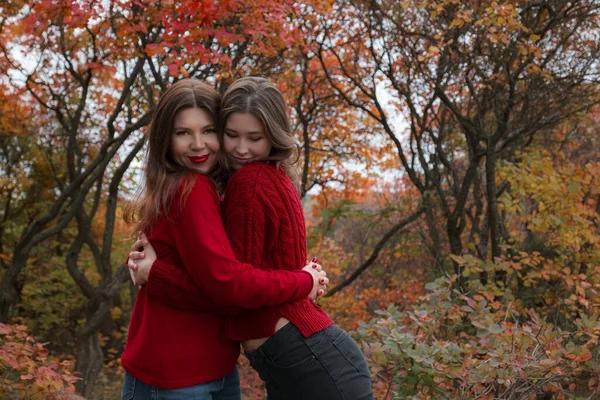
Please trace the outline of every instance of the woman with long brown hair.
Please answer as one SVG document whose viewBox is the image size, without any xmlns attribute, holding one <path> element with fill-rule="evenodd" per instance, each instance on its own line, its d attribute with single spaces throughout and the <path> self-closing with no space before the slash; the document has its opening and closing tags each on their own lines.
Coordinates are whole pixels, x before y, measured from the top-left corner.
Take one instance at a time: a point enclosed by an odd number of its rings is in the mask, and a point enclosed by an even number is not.
<svg viewBox="0 0 600 400">
<path fill-rule="evenodd" d="M 224 195 L 223 210 L 226 230 L 237 258 L 264 270 L 274 271 L 283 268 L 301 268 L 306 258 L 306 234 L 304 216 L 298 190 L 298 177 L 296 173 L 297 147 L 290 126 L 286 106 L 281 93 L 271 82 L 263 78 L 250 77 L 240 79 L 233 83 L 224 94 L 220 113 L 221 125 L 219 140 L 224 156 L 226 190 Z M 322 309 L 308 299 L 301 299 L 278 306 L 247 311 L 229 318 L 224 333 L 225 338 L 240 341 L 251 364 L 265 382 L 269 400 L 369 400 L 373 399 L 369 369 L 359 347 L 347 333 L 335 325 Z M 145 245 L 144 251 L 130 253 L 131 258 L 137 260 L 142 253 L 146 256 L 139 261 L 138 267 L 161 279 L 162 290 L 158 295 L 166 302 L 178 296 L 193 302 L 200 290 L 191 285 L 185 271 L 177 270 L 158 254 L 158 260 L 148 240 L 142 240 L 135 245 Z"/>
<path fill-rule="evenodd" d="M 127 220 L 137 220 L 136 230 L 145 232 L 159 257 L 177 269 L 185 271 L 189 280 L 201 290 L 194 297 L 194 306 L 190 307 L 184 298 L 174 298 L 177 308 L 156 300 L 150 293 L 162 292 L 161 279 L 151 280 L 140 287 L 132 313 L 126 347 L 121 359 L 126 372 L 122 399 L 240 399 L 240 391 L 236 363 L 239 353 L 239 343 L 224 336 L 224 314 L 239 312 L 241 308 L 256 308 L 281 305 L 286 302 L 307 298 L 314 299 L 320 287 L 328 281 L 324 274 L 310 265 L 298 270 L 264 271 L 236 260 L 226 235 L 221 218 L 219 197 L 212 179 L 219 149 L 217 126 L 220 96 L 212 87 L 194 79 L 184 79 L 171 86 L 159 100 L 150 129 L 145 170 L 145 187 L 138 200 L 128 207 Z"/>
</svg>

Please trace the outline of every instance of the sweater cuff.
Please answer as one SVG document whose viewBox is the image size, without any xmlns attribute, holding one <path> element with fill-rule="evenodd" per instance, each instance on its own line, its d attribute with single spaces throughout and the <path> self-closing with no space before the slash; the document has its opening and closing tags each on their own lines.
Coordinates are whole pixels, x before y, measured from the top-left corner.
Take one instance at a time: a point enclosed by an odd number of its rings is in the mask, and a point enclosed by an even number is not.
<svg viewBox="0 0 600 400">
<path fill-rule="evenodd" d="M 301 283 L 301 288 L 300 292 L 303 293 L 303 297 L 299 299 L 308 297 L 313 288 L 314 283 L 314 279 L 311 273 L 307 271 L 303 270 L 294 270 L 293 272 L 304 274 L 304 276 L 308 277 L 308 279 L 304 278 L 299 278 L 305 281 Z"/>
</svg>

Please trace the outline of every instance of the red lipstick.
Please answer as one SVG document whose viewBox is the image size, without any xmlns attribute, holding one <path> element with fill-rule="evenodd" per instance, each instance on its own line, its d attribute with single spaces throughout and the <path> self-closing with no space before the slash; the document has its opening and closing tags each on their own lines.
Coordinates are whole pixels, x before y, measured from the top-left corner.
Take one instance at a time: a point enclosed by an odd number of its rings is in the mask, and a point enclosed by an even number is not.
<svg viewBox="0 0 600 400">
<path fill-rule="evenodd" d="M 209 155 L 202 155 L 204 156 L 200 156 L 188 157 L 192 163 L 199 164 L 201 164 L 207 161 L 209 157 Z"/>
</svg>

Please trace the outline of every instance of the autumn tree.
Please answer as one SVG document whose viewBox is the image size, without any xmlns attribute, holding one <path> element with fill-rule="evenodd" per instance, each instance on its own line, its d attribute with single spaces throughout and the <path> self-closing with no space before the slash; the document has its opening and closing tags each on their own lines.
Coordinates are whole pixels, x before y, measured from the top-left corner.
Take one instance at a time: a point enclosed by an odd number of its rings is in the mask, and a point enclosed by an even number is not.
<svg viewBox="0 0 600 400">
<path fill-rule="evenodd" d="M 119 37 L 118 29 L 127 29 L 127 24 L 114 17 L 112 28 L 103 8 L 74 2 L 37 2 L 23 8 L 16 3 L 4 16 L 2 31 L 2 48 L 3 64 L 11 69 L 12 83 L 15 87 L 23 87 L 37 117 L 35 128 L 39 135 L 35 140 L 39 153 L 39 166 L 49 172 L 53 185 L 47 207 L 38 210 L 22 228 L 15 244 L 11 251 L 12 261 L 2 280 L 1 319 L 6 322 L 15 299 L 15 283 L 35 247 L 64 232 L 66 227 L 77 227 L 74 234 L 61 236 L 66 242 L 65 263 L 69 273 L 87 300 L 86 322 L 77 335 L 77 368 L 83 379 L 80 390 L 89 394 L 102 363 L 102 350 L 98 342 L 98 331 L 110 318 L 110 310 L 122 284 L 127 276 L 126 269 L 116 270 L 111 259 L 113 226 L 115 222 L 116 196 L 123 175 L 143 143 L 143 137 L 131 136 L 150 122 L 149 104 L 155 95 L 145 90 L 141 91 L 135 84 L 140 78 L 145 60 L 142 56 L 130 61 L 124 58 L 127 53 L 126 41 L 113 40 L 107 33 L 112 32 L 114 38 Z M 95 260 L 97 272 L 101 278 L 99 282 L 91 282 L 80 267 L 80 253 L 88 248 Z M 96 213 L 102 208 L 108 210 L 103 216 L 104 233 L 99 237 L 92 237 L 90 227 L 100 216 Z M 113 158 L 125 150 L 120 164 Z"/>
<path fill-rule="evenodd" d="M 77 334 L 77 368 L 82 377 L 78 389 L 88 397 L 91 393 L 105 354 L 97 333 L 120 329 L 110 312 L 120 304 L 120 289 L 128 276 L 120 258 L 115 259 L 114 233 L 118 218 L 119 191 L 135 189 L 135 182 L 127 181 L 130 167 L 144 144 L 144 131 L 150 120 L 155 101 L 163 90 L 180 77 L 190 76 L 211 82 L 222 89 L 235 77 L 251 73 L 276 76 L 286 50 L 292 47 L 299 35 L 288 23 L 294 10 L 291 2 L 278 5 L 267 1 L 145 1 L 88 3 L 68 0 L 54 1 L 10 2 L 3 8 L 0 36 L 1 63 L 6 82 L 14 93 L 21 91 L 21 99 L 28 104 L 28 112 L 35 115 L 30 128 L 38 134 L 30 138 L 40 155 L 36 160 L 49 177 L 49 197 L 44 207 L 38 207 L 13 233 L 15 243 L 3 249 L 5 270 L 2 276 L 0 306 L 0 321 L 8 321 L 19 295 L 18 279 L 36 248 L 60 237 L 56 252 L 64 257 L 67 270 L 86 300 L 83 325 Z M 89 274 L 86 269 L 91 258 L 95 274 Z M 25 167 L 24 181 L 33 178 Z"/>
<path fill-rule="evenodd" d="M 507 188 L 506 182 L 496 180 L 498 159 L 511 159 L 517 150 L 529 145 L 535 137 L 549 132 L 568 118 L 582 113 L 598 102 L 598 2 L 545 1 L 541 2 L 509 1 L 458 2 L 450 1 L 412 2 L 336 1 L 333 12 L 321 18 L 316 48 L 330 84 L 348 105 L 370 115 L 394 145 L 399 166 L 431 207 L 426 207 L 431 237 L 438 250 L 447 239 L 451 254 L 459 255 L 466 251 L 464 241 L 473 242 L 477 257 L 494 259 L 502 255 L 502 244 L 506 239 L 506 231 L 498 206 L 498 198 Z M 401 123 L 393 118 L 397 112 L 404 117 Z M 445 232 L 438 232 L 438 218 Z M 460 266 L 454 263 L 455 272 L 461 274 Z"/>
<path fill-rule="evenodd" d="M 3 271 L 9 268 L 10 258 L 7 253 L 13 239 L 11 235 L 12 225 L 16 224 L 16 219 L 23 216 L 24 212 L 34 203 L 33 196 L 25 196 L 30 185 L 27 179 L 27 169 L 32 167 L 30 138 L 33 132 L 29 123 L 32 117 L 26 106 L 19 101 L 18 93 L 11 93 L 6 85 L 0 85 L 0 171 L 1 175 L 0 182 L 0 197 L 1 201 L 0 208 L 0 263 Z"/>
<path fill-rule="evenodd" d="M 317 59 L 308 55 L 301 48 L 292 53 L 291 62 L 286 66 L 287 70 L 277 77 L 282 91 L 291 109 L 291 119 L 300 147 L 299 169 L 301 176 L 301 198 L 310 191 L 317 192 L 319 199 L 336 198 L 360 189 L 372 176 L 364 171 L 371 171 L 380 166 L 387 155 L 388 149 L 366 115 L 358 113 L 347 107 L 327 84 L 326 78 Z"/>
</svg>

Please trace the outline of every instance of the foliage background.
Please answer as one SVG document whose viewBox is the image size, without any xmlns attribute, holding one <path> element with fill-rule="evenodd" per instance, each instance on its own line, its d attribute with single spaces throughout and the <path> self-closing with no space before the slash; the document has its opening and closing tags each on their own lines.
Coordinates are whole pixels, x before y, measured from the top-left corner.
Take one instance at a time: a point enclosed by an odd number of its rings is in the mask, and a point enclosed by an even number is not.
<svg viewBox="0 0 600 400">
<path fill-rule="evenodd" d="M 189 76 L 208 81 L 222 91 L 239 76 L 262 75 L 274 80 L 286 97 L 301 150 L 299 164 L 311 255 L 319 255 L 334 283 L 321 304 L 340 326 L 351 331 L 369 360 L 377 399 L 591 399 L 600 396 L 600 230 L 599 8 L 597 1 L 316 0 L 275 2 L 266 0 L 106 0 L 6 0 L 0 6 L 0 398 L 74 398 L 75 392 L 89 399 L 118 399 L 123 372 L 119 362 L 136 293 L 122 264 L 133 235 L 120 216 L 127 198 L 139 188 L 145 135 L 157 97 L 175 80 Z M 240 360 L 244 398 L 265 398 L 261 382 L 244 360 Z"/>
</svg>

